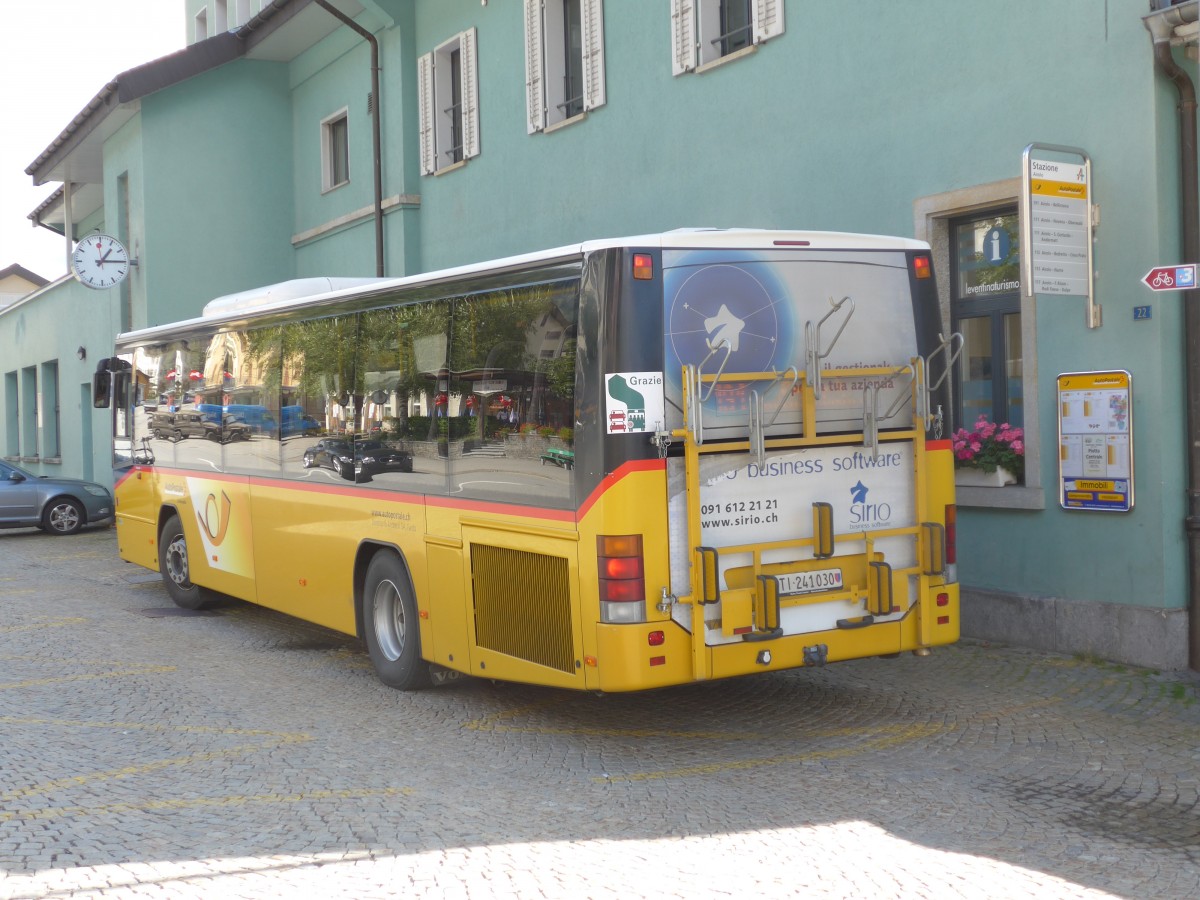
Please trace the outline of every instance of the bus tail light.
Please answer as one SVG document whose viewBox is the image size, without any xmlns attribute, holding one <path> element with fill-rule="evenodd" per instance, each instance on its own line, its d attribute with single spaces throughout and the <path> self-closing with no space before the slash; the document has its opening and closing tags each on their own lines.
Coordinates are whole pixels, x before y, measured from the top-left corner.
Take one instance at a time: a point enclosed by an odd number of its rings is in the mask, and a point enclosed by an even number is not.
<svg viewBox="0 0 1200 900">
<path fill-rule="evenodd" d="M 916 278 L 922 280 L 930 278 L 932 274 L 931 260 L 929 256 L 923 255 L 918 255 L 913 257 L 912 265 L 914 274 Z"/>
<path fill-rule="evenodd" d="M 956 544 L 957 533 L 956 522 L 956 504 L 947 504 L 945 510 L 945 579 L 947 583 L 957 583 Z"/>
<path fill-rule="evenodd" d="M 597 539 L 599 585 L 600 617 L 602 622 L 618 624 L 638 623 L 646 621 L 644 559 L 641 535 L 600 535 Z"/>
<path fill-rule="evenodd" d="M 651 280 L 653 277 L 653 258 L 651 254 L 643 253 L 635 253 L 632 258 L 633 278 L 637 280 Z"/>
</svg>

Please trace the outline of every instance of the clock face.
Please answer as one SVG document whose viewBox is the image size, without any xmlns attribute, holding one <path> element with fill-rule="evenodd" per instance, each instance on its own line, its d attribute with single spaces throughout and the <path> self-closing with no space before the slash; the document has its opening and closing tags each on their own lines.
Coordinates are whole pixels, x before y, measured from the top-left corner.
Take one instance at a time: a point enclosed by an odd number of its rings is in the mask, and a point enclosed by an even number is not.
<svg viewBox="0 0 1200 900">
<path fill-rule="evenodd" d="M 72 266 L 79 281 L 90 288 L 103 289 L 112 287 L 122 282 L 129 272 L 129 255 L 125 248 L 117 239 L 105 234 L 90 234 L 77 243 L 72 258 Z"/>
</svg>

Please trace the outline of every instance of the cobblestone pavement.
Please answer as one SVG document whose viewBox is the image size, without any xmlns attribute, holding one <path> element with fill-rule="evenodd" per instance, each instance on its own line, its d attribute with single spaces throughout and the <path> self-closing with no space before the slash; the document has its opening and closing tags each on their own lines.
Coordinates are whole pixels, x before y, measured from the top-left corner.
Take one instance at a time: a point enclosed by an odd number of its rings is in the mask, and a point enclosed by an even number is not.
<svg viewBox="0 0 1200 900">
<path fill-rule="evenodd" d="M 147 615 L 171 608 L 160 582 L 117 559 L 113 529 L 63 539 L 21 530 L 0 535 L 0 897 L 260 897 L 303 896 L 481 898 L 636 897 L 1190 898 L 1200 896 L 1200 683 L 1192 674 L 1161 674 L 1013 649 L 963 643 L 923 659 L 871 660 L 636 695 L 595 696 L 472 680 L 409 695 L 380 686 L 354 640 L 233 600 L 208 615 Z"/>
</svg>

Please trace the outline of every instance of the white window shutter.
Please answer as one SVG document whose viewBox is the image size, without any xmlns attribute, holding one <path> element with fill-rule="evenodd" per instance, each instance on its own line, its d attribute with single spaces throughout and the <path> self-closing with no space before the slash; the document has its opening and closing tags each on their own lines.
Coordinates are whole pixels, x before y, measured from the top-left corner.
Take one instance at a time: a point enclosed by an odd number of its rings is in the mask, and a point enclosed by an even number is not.
<svg viewBox="0 0 1200 900">
<path fill-rule="evenodd" d="M 434 123 L 432 112 L 434 104 L 433 63 L 432 53 L 428 53 L 418 58 L 417 64 L 419 132 L 419 150 L 421 173 L 425 175 L 432 174 L 436 171 L 436 152 L 433 128 Z"/>
<path fill-rule="evenodd" d="M 543 31 L 542 0 L 524 0 L 526 77 L 527 99 L 527 133 L 534 133 L 543 130 L 546 124 L 543 67 Z"/>
<path fill-rule="evenodd" d="M 696 65 L 695 24 L 695 0 L 671 0 L 672 67 L 673 75 L 677 75 L 693 70 Z"/>
<path fill-rule="evenodd" d="M 603 0 L 582 0 L 582 36 L 584 91 L 584 110 L 592 110 L 606 103 L 604 44 L 604 23 Z"/>
<path fill-rule="evenodd" d="M 472 28 L 460 34 L 460 55 L 462 74 L 462 116 L 463 158 L 468 159 L 479 155 L 480 149 L 476 39 L 476 29 Z"/>
<path fill-rule="evenodd" d="M 753 0 L 752 9 L 753 43 L 757 44 L 780 35 L 784 32 L 784 0 Z"/>
</svg>

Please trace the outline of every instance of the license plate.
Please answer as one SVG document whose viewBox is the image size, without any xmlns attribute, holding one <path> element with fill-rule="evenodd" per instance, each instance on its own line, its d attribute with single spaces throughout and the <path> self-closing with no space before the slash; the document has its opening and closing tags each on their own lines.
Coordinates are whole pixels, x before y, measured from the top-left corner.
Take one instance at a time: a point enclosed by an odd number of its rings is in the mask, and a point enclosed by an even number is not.
<svg viewBox="0 0 1200 900">
<path fill-rule="evenodd" d="M 843 588 L 843 577 L 841 568 L 834 568 L 785 574 L 776 576 L 778 582 L 780 595 L 792 595 L 839 589 Z"/>
</svg>

